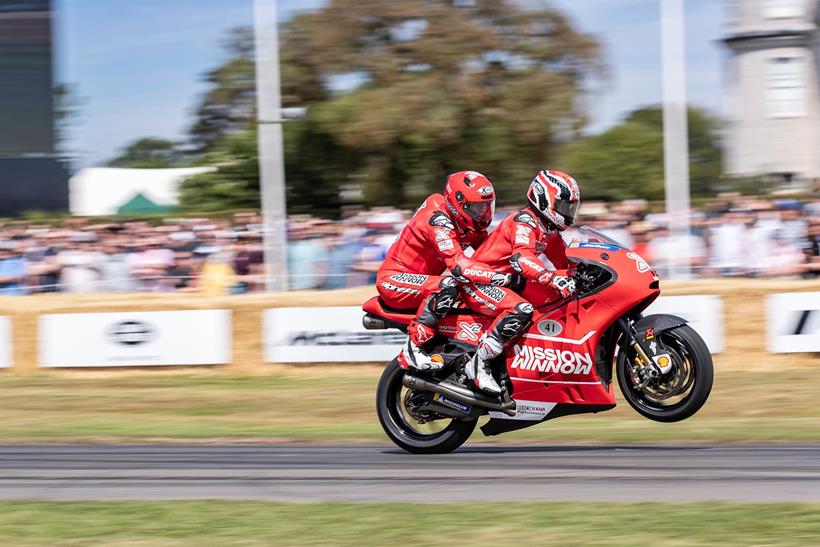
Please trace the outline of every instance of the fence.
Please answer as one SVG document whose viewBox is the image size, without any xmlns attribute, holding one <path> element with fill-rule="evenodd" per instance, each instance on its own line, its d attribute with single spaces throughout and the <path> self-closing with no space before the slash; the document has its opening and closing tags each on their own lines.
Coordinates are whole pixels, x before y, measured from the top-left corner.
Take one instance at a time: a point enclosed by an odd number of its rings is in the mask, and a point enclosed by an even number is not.
<svg viewBox="0 0 820 547">
<path fill-rule="evenodd" d="M 274 370 L 278 362 L 382 362 L 392 356 L 402 337 L 390 332 L 361 331 L 359 305 L 375 293 L 372 287 L 324 292 L 295 292 L 284 294 L 255 294 L 209 297 L 186 294 L 97 295 L 39 295 L 22 298 L 0 297 L 0 367 L 8 367 L 12 373 L 31 373 L 45 368 L 191 366 L 216 369 L 222 373 L 243 374 Z M 776 367 L 793 363 L 793 356 L 768 350 L 820 352 L 820 281 L 702 280 L 663 284 L 662 311 L 688 315 L 717 355 L 718 368 Z M 314 308 L 318 307 L 335 309 L 287 311 L 282 308 Z M 706 298 L 670 298 L 693 294 Z M 782 293 L 803 293 L 796 296 L 771 296 Z M 282 341 L 287 332 L 291 342 Z"/>
</svg>

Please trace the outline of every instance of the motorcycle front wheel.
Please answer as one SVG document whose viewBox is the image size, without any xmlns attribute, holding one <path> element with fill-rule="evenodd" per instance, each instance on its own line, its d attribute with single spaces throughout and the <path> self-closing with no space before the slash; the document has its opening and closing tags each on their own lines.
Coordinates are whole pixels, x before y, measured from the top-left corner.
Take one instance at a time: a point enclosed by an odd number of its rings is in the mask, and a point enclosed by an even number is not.
<svg viewBox="0 0 820 547">
<path fill-rule="evenodd" d="M 379 420 L 387 436 L 399 447 L 409 452 L 419 454 L 438 454 L 451 452 L 458 448 L 469 438 L 476 426 L 478 420 L 464 420 L 444 418 L 422 423 L 415 419 L 405 404 L 407 397 L 407 390 L 402 383 L 405 372 L 394 359 L 384 370 L 377 388 L 376 403 Z"/>
<path fill-rule="evenodd" d="M 657 334 L 672 360 L 672 369 L 666 374 L 642 387 L 636 386 L 631 375 L 633 353 L 620 351 L 616 363 L 618 383 L 625 398 L 632 408 L 645 417 L 660 422 L 677 422 L 691 417 L 704 405 L 710 393 L 713 382 L 713 363 L 711 355 L 705 343 L 695 330 L 685 325 Z"/>
</svg>

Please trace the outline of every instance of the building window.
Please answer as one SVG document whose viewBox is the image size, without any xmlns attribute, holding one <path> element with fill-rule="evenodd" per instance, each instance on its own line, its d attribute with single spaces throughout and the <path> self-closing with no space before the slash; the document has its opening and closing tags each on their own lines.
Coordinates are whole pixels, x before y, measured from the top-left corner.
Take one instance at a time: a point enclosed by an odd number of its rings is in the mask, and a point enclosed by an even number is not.
<svg viewBox="0 0 820 547">
<path fill-rule="evenodd" d="M 767 18 L 799 18 L 804 16 L 805 12 L 805 0 L 763 0 L 763 16 Z"/>
<path fill-rule="evenodd" d="M 776 57 L 768 60 L 766 70 L 766 97 L 769 116 L 774 118 L 797 117 L 806 115 L 806 81 L 805 60 L 800 57 Z"/>
</svg>

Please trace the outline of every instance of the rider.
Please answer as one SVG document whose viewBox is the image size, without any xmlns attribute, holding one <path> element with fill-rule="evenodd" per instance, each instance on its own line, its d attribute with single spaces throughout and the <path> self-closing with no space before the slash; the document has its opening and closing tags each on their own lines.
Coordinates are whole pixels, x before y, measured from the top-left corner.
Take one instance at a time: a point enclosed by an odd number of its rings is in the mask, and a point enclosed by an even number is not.
<svg viewBox="0 0 820 547">
<path fill-rule="evenodd" d="M 492 270 L 509 273 L 517 272 L 527 280 L 551 287 L 562 298 L 569 298 L 576 292 L 575 280 L 567 274 L 570 264 L 566 254 L 566 245 L 560 234 L 574 223 L 580 203 L 580 194 L 577 182 L 569 175 L 556 171 L 541 170 L 534 178 L 527 193 L 528 207 L 506 217 L 476 252 L 472 258 L 482 261 Z M 504 288 L 509 294 L 506 299 L 518 309 L 529 309 L 529 316 L 525 322 L 509 323 L 505 315 L 496 320 L 480 340 L 475 356 L 467 370 L 487 368 L 490 361 L 502 352 L 504 345 L 521 333 L 529 324 L 532 314 L 532 306 L 520 296 Z M 545 254 L 557 271 L 549 270 L 539 258 L 540 254 Z"/>
<path fill-rule="evenodd" d="M 410 308 L 417 309 L 417 315 L 408 327 L 409 340 L 398 357 L 400 365 L 422 370 L 440 369 L 444 364 L 419 350 L 435 336 L 437 324 L 453 306 L 459 296 L 459 283 L 475 283 L 479 286 L 498 290 L 513 278 L 510 274 L 497 273 L 484 264 L 465 255 L 464 250 L 468 245 L 476 249 L 487 237 L 487 230 L 494 215 L 495 195 L 493 185 L 486 176 L 473 171 L 461 171 L 447 177 L 444 195 L 434 193 L 425 200 L 389 250 L 377 274 L 377 289 L 386 306 L 402 309 Z M 453 276 L 443 276 L 445 270 L 449 270 Z"/>
</svg>

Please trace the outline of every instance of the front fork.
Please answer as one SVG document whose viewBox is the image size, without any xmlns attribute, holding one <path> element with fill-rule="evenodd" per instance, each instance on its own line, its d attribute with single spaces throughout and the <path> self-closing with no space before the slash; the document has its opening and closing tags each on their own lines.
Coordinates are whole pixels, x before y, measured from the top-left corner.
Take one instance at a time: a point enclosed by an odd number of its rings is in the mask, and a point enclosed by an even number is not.
<svg viewBox="0 0 820 547">
<path fill-rule="evenodd" d="M 622 317 L 618 321 L 618 325 L 624 336 L 623 349 L 632 348 L 635 352 L 636 356 L 632 363 L 630 371 L 631 379 L 637 389 L 643 389 L 646 385 L 662 376 L 671 370 L 672 361 L 669 354 L 659 352 L 663 347 L 655 340 L 655 332 L 646 332 L 643 337 L 636 331 L 633 322 Z"/>
</svg>

